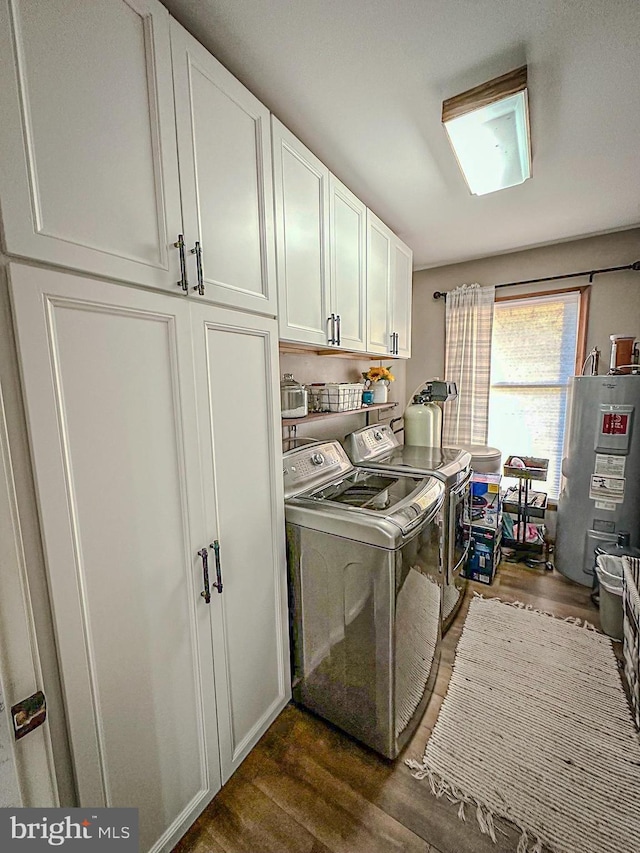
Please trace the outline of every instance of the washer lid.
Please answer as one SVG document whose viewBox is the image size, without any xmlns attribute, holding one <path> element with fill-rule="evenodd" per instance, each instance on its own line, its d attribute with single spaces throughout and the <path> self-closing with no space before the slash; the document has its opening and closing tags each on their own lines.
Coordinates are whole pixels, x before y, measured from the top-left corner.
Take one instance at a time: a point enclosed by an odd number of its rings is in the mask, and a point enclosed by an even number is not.
<svg viewBox="0 0 640 853">
<path fill-rule="evenodd" d="M 360 468 L 352 470 L 326 484 L 287 499 L 285 508 L 287 521 L 316 530 L 386 548 L 395 548 L 421 524 L 438 511 L 444 500 L 444 484 L 433 477 L 413 477 L 402 474 Z"/>
</svg>

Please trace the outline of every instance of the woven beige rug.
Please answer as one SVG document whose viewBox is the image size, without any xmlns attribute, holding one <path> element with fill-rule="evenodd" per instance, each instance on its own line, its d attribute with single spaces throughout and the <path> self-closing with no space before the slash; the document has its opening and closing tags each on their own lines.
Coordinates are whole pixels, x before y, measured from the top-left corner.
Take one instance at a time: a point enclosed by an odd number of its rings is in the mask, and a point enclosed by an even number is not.
<svg viewBox="0 0 640 853">
<path fill-rule="evenodd" d="M 459 643 L 449 689 L 427 747 L 423 765 L 408 761 L 417 779 L 426 779 L 436 797 L 446 797 L 456 804 L 460 819 L 476 819 L 481 830 L 496 840 L 500 817 L 516 825 L 522 833 L 516 853 L 640 853 L 640 743 L 620 681 L 610 639 L 594 631 L 523 607 L 480 597 L 473 599 Z"/>
</svg>

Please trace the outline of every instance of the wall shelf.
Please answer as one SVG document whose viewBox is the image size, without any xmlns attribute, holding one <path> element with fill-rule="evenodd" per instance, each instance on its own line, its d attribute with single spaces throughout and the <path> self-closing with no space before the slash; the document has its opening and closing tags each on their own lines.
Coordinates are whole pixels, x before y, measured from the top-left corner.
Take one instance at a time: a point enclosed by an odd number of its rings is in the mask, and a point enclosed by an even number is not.
<svg viewBox="0 0 640 853">
<path fill-rule="evenodd" d="M 300 418 L 282 418 L 283 436 L 283 451 L 295 447 L 297 429 L 298 425 L 312 423 L 323 420 L 350 415 L 364 414 L 366 417 L 366 425 L 369 426 L 369 416 L 371 412 L 393 409 L 400 404 L 396 402 L 390 402 L 382 404 L 373 404 L 356 409 L 338 412 L 324 412 L 312 413 Z"/>
<path fill-rule="evenodd" d="M 367 415 L 373 411 L 378 411 L 395 408 L 399 404 L 395 402 L 389 402 L 382 404 L 373 404 L 356 409 L 337 412 L 325 412 L 311 413 L 303 417 L 295 418 L 282 418 L 282 423 L 283 427 L 296 427 L 301 424 L 314 422 L 325 419 L 358 414 L 363 414 Z"/>
</svg>

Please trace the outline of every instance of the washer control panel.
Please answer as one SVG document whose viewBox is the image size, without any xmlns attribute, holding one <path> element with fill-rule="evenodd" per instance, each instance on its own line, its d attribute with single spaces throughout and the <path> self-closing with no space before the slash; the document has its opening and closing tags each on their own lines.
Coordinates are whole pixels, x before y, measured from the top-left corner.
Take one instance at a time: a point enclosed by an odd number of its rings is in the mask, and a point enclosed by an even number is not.
<svg viewBox="0 0 640 853">
<path fill-rule="evenodd" d="M 357 464 L 371 460 L 391 451 L 400 444 L 388 424 L 378 424 L 361 429 L 347 436 L 345 442 L 350 458 Z"/>
<path fill-rule="evenodd" d="M 285 453 L 283 458 L 284 491 L 286 499 L 325 484 L 337 478 L 353 467 L 341 445 L 336 440 L 308 445 Z"/>
</svg>

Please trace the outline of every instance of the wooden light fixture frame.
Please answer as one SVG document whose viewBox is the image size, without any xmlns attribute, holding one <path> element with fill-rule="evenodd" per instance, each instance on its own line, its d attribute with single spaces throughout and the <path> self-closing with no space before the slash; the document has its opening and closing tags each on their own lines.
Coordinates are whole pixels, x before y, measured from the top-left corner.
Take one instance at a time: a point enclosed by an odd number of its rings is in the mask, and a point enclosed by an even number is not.
<svg viewBox="0 0 640 853">
<path fill-rule="evenodd" d="M 468 90 L 460 94 L 443 101 L 442 108 L 442 120 L 443 124 L 461 116 L 523 91 L 527 90 L 527 65 L 521 67 Z"/>
</svg>

